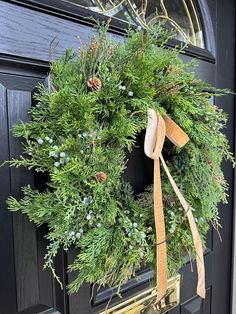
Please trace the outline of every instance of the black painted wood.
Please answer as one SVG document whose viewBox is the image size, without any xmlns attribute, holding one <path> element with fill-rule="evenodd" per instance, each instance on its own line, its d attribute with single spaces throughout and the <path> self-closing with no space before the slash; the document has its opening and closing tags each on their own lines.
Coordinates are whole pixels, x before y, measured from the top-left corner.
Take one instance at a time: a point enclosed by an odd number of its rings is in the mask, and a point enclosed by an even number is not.
<svg viewBox="0 0 236 314">
<path fill-rule="evenodd" d="M 94 313 L 91 306 L 92 291 L 92 287 L 88 284 L 84 284 L 81 288 L 79 292 L 70 296 L 68 302 L 69 300 L 69 312 L 67 313 L 83 313 L 90 314 Z M 67 257 L 67 261 L 69 265 L 73 261 L 75 257 L 78 252 L 76 250 L 72 250 L 68 253 Z M 68 277 L 68 282 L 71 282 L 75 277 L 78 273 L 74 272 L 75 273 L 70 273 Z"/>
<path fill-rule="evenodd" d="M 10 168 L 6 165 L 0 168 L 0 186 L 1 190 L 0 197 L 1 234 L 0 241 L 1 252 L 0 273 L 1 277 L 0 290 L 0 313 L 6 314 L 25 313 L 41 313 L 47 311 L 50 313 L 58 313 L 53 308 L 56 302 L 54 292 L 54 284 L 50 271 L 42 271 L 43 265 L 43 259 L 46 249 L 46 242 L 44 238 L 45 231 L 45 227 L 42 227 L 37 230 L 33 224 L 29 222 L 26 216 L 16 213 L 13 215 L 6 209 L 6 199 L 10 194 L 18 198 L 21 197 L 21 187 L 27 184 L 34 185 L 34 174 L 23 168 Z M 28 112 L 32 102 L 32 91 L 39 80 L 38 78 L 0 73 L 0 132 L 1 136 L 0 147 L 0 163 L 13 157 L 17 157 L 21 152 L 21 141 L 12 137 L 11 132 L 11 125 L 21 120 L 26 121 L 29 119 Z"/>
<path fill-rule="evenodd" d="M 104 21 L 108 21 L 109 17 L 100 14 L 81 7 L 69 2 L 54 0 L 7 0 L 7 2 L 18 4 L 27 8 L 30 8 L 41 12 L 48 13 L 52 15 L 72 21 L 80 22 L 89 27 L 94 26 L 96 20 Z M 202 15 L 204 20 L 208 20 L 206 26 L 204 30 L 205 36 L 207 39 L 207 49 L 203 49 L 190 45 L 185 49 L 185 53 L 191 56 L 197 57 L 197 58 L 214 62 L 215 60 L 215 44 L 214 39 L 212 35 L 213 30 L 211 20 L 209 14 L 208 6 L 205 4 L 205 0 L 199 0 L 198 8 Z M 115 34 L 124 35 L 127 28 L 128 24 L 117 19 L 112 19 L 110 23 L 109 31 Z M 174 40 L 169 43 L 169 45 L 173 46 L 180 42 Z"/>
<path fill-rule="evenodd" d="M 15 275 L 14 254 L 13 241 L 12 218 L 6 208 L 6 200 L 10 194 L 10 175 L 9 168 L 5 165 L 0 168 L 0 180 L 1 184 L 0 203 L 0 246 L 1 250 L 0 269 L 0 292 L 1 290 L 0 297 L 1 310 L 4 313 L 14 313 L 16 306 L 16 300 Z M 0 163 L 2 164 L 4 161 L 9 159 L 8 125 L 7 112 L 7 100 L 6 89 L 0 82 L 0 132 L 1 136 L 0 145 Z"/>
<path fill-rule="evenodd" d="M 38 1 L 34 0 L 13 1 L 0 1 L 0 132 L 1 136 L 0 147 L 0 162 L 21 153 L 20 142 L 13 139 L 10 133 L 11 124 L 20 119 L 28 119 L 26 110 L 31 106 L 31 94 L 38 81 L 43 81 L 47 74 L 51 41 L 59 42 L 53 54 L 56 58 L 68 47 L 78 48 L 77 34 L 84 41 L 94 34 L 90 24 L 80 17 L 77 11 L 73 11 L 73 6 L 64 7 L 61 1 L 49 0 Z M 44 178 L 21 169 L 10 169 L 6 165 L 0 168 L 0 246 L 2 257 L 0 261 L 0 313 L 7 314 L 59 313 L 68 314 L 87 314 L 98 313 L 105 308 L 115 289 L 105 288 L 98 292 L 87 284 L 83 285 L 78 293 L 68 297 L 64 288 L 63 292 L 54 281 L 49 271 L 43 269 L 43 257 L 46 251 L 46 241 L 44 237 L 47 227 L 43 226 L 37 230 L 20 213 L 13 216 L 7 211 L 5 202 L 10 193 L 20 198 L 20 187 L 30 182 L 39 188 L 43 188 Z M 230 185 L 229 204 L 220 207 L 223 228 L 221 232 L 224 243 L 220 243 L 217 233 L 210 230 L 207 241 L 207 249 L 205 253 L 207 296 L 204 302 L 196 296 L 196 266 L 193 262 L 194 272 L 191 272 L 191 263 L 186 257 L 186 266 L 181 269 L 181 304 L 169 313 L 229 314 L 230 300 L 231 234 L 233 173 L 230 164 L 224 164 L 224 170 Z M 205 30 L 208 40 L 207 48 L 216 56 L 216 61 L 208 51 L 190 48 L 182 57 L 187 63 L 192 55 L 199 59 L 198 76 L 217 86 L 234 88 L 235 22 L 235 4 L 233 0 L 198 0 L 204 19 L 207 23 Z M 136 193 L 141 192 L 152 180 L 152 163 L 144 157 L 142 149 L 143 135 L 141 133 L 136 150 L 129 156 L 130 162 L 124 177 L 132 183 Z M 65 287 L 77 274 L 67 274 L 66 268 L 78 252 L 72 251 L 68 254 L 61 251 L 55 261 L 55 267 Z M 130 281 L 123 288 L 123 300 L 149 286 L 153 272 L 143 270 L 140 282 Z M 230 114 L 230 121 L 226 131 L 233 149 L 234 135 L 234 96 L 215 100 Z M 120 302 L 119 297 L 113 296 L 111 304 Z M 116 33 L 117 40 L 123 40 Z M 137 168 L 140 179 L 137 179 Z"/>
<path fill-rule="evenodd" d="M 233 190 L 234 185 L 233 176 L 229 163 L 224 163 L 223 168 L 226 178 L 229 184 L 229 196 L 227 205 L 222 205 L 219 207 L 222 227 L 221 234 L 223 243 L 221 243 L 218 237 L 214 232 L 213 237 L 213 258 L 212 271 L 214 275 L 212 282 L 212 313 L 230 313 L 231 293 L 231 289 L 230 285 L 231 279 L 231 255 L 232 233 L 233 197 L 234 199 Z M 222 1 L 218 0 L 216 13 L 218 25 L 216 31 L 217 45 L 216 54 L 217 58 L 216 75 L 216 81 L 217 87 L 227 86 L 228 88 L 235 89 L 235 2 L 230 0 Z M 217 103 L 228 113 L 229 119 L 226 130 L 225 131 L 229 139 L 232 151 L 234 152 L 235 116 L 235 96 L 231 96 L 217 99 Z"/>
<path fill-rule="evenodd" d="M 31 223 L 29 221 L 26 216 L 17 213 L 13 215 L 14 237 L 15 263 L 17 294 L 17 300 L 18 312 L 39 303 L 38 275 L 37 272 L 37 251 L 35 226 Z M 7 94 L 8 102 L 8 113 L 9 129 L 14 124 L 20 121 L 26 121 L 29 119 L 28 112 L 31 106 L 31 93 L 28 91 L 18 91 L 8 90 Z M 27 184 L 33 185 L 33 174 L 22 167 L 18 168 L 11 168 L 11 194 L 15 197 L 19 198 L 22 196 L 21 187 Z M 9 139 L 10 155 L 10 159 L 19 157 L 21 152 L 21 143 L 10 135 Z"/>
<path fill-rule="evenodd" d="M 51 58 L 56 58 L 67 48 L 72 47 L 77 49 L 80 43 L 77 38 L 78 35 L 83 42 L 88 41 L 88 36 L 94 34 L 91 27 L 93 24 L 88 22 L 92 12 L 78 12 L 78 6 L 59 1 L 15 1 L 0 1 L 0 18 L 1 22 L 0 43 L 0 54 L 4 55 L 27 58 L 36 60 L 47 61 Z M 214 62 L 214 43 L 209 39 L 209 51 L 191 45 L 185 49 L 185 53 L 207 61 Z M 123 40 L 119 33 L 114 33 L 114 29 L 110 27 L 114 37 L 118 40 Z M 78 21 L 82 22 L 81 16 L 81 14 L 86 14 L 82 24 L 78 24 Z M 174 40 L 170 42 L 170 46 L 174 46 L 178 43 Z M 203 5 L 202 10 L 207 17 L 208 13 Z M 7 15 L 7 11 L 11 11 L 11 16 Z M 63 16 L 63 27 L 61 27 L 62 18 Z M 14 5 L 13 2 L 22 5 Z M 46 11 L 48 14 L 42 13 Z"/>
<path fill-rule="evenodd" d="M 182 305 L 181 314 L 207 314 L 211 312 L 211 290 L 209 287 L 206 292 L 206 297 L 203 301 L 200 297 L 196 297 L 191 299 Z"/>
<path fill-rule="evenodd" d="M 50 308 L 46 307 L 48 306 L 43 305 L 39 305 L 37 306 L 31 307 L 25 310 L 20 312 L 20 314 L 61 314 L 60 312 L 54 309 Z"/>
<path fill-rule="evenodd" d="M 62 21 L 60 18 L 29 9 L 26 9 L 20 6 L 0 1 L 0 19 L 1 23 L 0 44 L 1 53 L 11 55 L 38 60 L 49 61 L 52 50 L 53 52 L 53 57 L 57 57 L 66 49 L 70 47 L 77 49 L 79 45 L 78 35 L 83 42 L 88 42 L 88 36 L 94 33 L 88 26 L 65 20 Z"/>
</svg>

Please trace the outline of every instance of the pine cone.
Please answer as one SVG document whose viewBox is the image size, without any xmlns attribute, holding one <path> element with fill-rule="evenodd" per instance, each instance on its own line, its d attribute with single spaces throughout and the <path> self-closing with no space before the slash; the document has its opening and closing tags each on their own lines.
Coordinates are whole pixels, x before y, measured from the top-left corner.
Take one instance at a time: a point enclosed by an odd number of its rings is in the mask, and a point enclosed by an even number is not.
<svg viewBox="0 0 236 314">
<path fill-rule="evenodd" d="M 104 183 L 106 181 L 107 175 L 103 172 L 97 172 L 96 175 L 97 180 L 101 183 Z"/>
<path fill-rule="evenodd" d="M 94 76 L 90 78 L 87 83 L 88 87 L 93 91 L 99 91 L 101 88 L 102 84 L 99 78 L 98 78 Z"/>
</svg>

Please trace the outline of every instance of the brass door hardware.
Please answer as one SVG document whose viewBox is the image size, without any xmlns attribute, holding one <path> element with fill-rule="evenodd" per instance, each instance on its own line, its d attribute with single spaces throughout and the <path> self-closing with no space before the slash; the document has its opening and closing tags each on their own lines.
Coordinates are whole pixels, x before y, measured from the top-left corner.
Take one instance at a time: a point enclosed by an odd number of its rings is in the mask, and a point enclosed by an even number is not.
<svg viewBox="0 0 236 314">
<path fill-rule="evenodd" d="M 168 281 L 167 293 L 163 299 L 156 304 L 156 288 L 150 288 L 134 296 L 129 299 L 122 302 L 100 313 L 101 314 L 161 314 L 165 313 L 179 304 L 180 300 L 180 275 L 169 278 Z"/>
</svg>

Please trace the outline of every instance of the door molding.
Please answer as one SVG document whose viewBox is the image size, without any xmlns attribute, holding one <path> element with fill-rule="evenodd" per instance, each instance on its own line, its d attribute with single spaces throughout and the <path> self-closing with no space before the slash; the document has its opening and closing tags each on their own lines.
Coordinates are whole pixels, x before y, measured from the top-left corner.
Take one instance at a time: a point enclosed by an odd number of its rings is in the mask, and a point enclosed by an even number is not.
<svg viewBox="0 0 236 314">
<path fill-rule="evenodd" d="M 55 50 L 54 57 L 57 58 L 62 52 L 68 48 L 78 49 L 79 43 L 77 36 L 79 33 L 81 41 L 88 42 L 88 35 L 94 35 L 95 31 L 92 27 L 96 24 L 89 21 L 88 17 L 91 16 L 91 11 L 72 4 L 56 0 L 12 0 L 0 1 L 0 17 L 2 21 L 2 31 L 0 34 L 0 53 L 5 54 L 32 58 L 46 62 L 49 60 L 49 53 L 51 44 L 59 43 Z M 190 45 L 184 49 L 185 55 L 189 56 L 210 62 L 215 63 L 215 48 L 212 24 L 208 6 L 205 0 L 199 0 L 199 6 L 203 21 L 207 47 L 204 49 Z M 116 28 L 112 23 L 109 30 L 117 40 L 123 41 L 122 37 L 125 33 L 125 23 L 119 22 Z M 93 12 L 94 19 L 106 21 L 108 17 Z M 182 43 L 176 40 L 171 40 L 167 46 L 175 46 Z M 32 25 L 36 24 L 40 20 L 40 25 L 32 29 Z M 31 25 L 31 27 L 26 29 L 27 25 Z M 61 30 L 59 36 L 57 29 Z M 11 12 L 10 18 L 7 12 Z M 14 18 L 11 23 L 11 16 Z M 27 30 L 27 36 L 24 35 Z M 51 28 L 52 24 L 55 27 Z"/>
</svg>

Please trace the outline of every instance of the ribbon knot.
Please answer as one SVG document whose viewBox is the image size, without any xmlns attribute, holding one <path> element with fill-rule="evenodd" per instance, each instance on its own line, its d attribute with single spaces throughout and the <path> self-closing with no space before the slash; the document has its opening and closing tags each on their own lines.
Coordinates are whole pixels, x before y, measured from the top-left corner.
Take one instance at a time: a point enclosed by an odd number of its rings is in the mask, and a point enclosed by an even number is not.
<svg viewBox="0 0 236 314">
<path fill-rule="evenodd" d="M 157 302 L 165 296 L 167 288 L 167 254 L 165 228 L 162 195 L 160 168 L 160 160 L 171 184 L 183 208 L 188 219 L 193 239 L 196 254 L 196 258 L 198 277 L 197 293 L 200 297 L 205 298 L 205 272 L 203 250 L 201 240 L 192 212 L 190 207 L 171 175 L 161 153 L 164 145 L 165 137 L 167 137 L 172 143 L 178 147 L 183 147 L 189 140 L 188 135 L 173 121 L 166 115 L 162 116 L 156 113 L 154 109 L 148 109 L 148 123 L 146 131 L 144 147 L 145 154 L 150 158 L 154 160 L 154 215 L 156 234 L 156 248 L 157 260 L 156 264 L 157 286 Z"/>
</svg>

